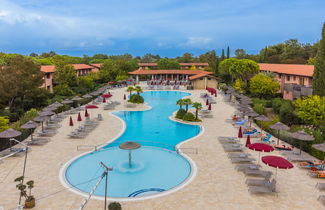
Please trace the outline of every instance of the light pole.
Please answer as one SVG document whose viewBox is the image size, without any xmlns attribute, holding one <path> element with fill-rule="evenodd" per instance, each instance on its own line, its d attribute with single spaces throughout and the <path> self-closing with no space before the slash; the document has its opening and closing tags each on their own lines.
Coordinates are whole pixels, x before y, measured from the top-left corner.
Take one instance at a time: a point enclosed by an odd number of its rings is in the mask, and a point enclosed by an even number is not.
<svg viewBox="0 0 325 210">
<path fill-rule="evenodd" d="M 107 206 L 107 193 L 108 177 L 108 171 L 112 171 L 113 169 L 114 168 L 110 168 L 106 166 L 103 162 L 100 162 L 100 165 L 105 168 L 104 176 L 106 176 L 105 183 L 105 199 L 104 206 L 104 210 L 106 210 Z"/>
</svg>

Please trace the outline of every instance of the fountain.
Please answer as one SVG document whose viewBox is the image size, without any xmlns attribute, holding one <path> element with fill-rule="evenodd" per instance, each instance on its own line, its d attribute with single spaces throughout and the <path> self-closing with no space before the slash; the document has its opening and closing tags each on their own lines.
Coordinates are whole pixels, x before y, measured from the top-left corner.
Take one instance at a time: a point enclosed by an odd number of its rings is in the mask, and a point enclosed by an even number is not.
<svg viewBox="0 0 325 210">
<path fill-rule="evenodd" d="M 129 152 L 129 168 L 132 168 L 132 163 L 131 159 L 132 159 L 131 151 L 137 149 L 141 147 L 141 145 L 135 142 L 130 141 L 126 141 L 128 142 L 125 142 L 119 145 L 119 148 L 124 150 L 128 150 Z"/>
</svg>

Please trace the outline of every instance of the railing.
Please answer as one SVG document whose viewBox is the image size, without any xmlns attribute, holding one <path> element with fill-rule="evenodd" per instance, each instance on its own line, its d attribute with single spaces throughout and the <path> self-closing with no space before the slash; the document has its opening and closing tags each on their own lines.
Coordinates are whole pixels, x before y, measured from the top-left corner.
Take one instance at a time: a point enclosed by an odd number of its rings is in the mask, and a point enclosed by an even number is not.
<svg viewBox="0 0 325 210">
<path fill-rule="evenodd" d="M 77 151 L 92 151 L 90 150 L 96 151 L 102 146 L 104 145 L 102 144 L 98 145 L 78 145 L 77 147 Z"/>
</svg>

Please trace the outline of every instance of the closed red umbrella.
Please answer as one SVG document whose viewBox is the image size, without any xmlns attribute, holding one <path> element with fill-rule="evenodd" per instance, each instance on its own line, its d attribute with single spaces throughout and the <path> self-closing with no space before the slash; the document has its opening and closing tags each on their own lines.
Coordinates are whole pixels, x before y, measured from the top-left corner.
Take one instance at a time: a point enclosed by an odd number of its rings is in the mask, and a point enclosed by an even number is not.
<svg viewBox="0 0 325 210">
<path fill-rule="evenodd" d="M 103 101 L 101 102 L 106 103 L 106 99 L 107 98 L 103 97 Z"/>
<path fill-rule="evenodd" d="M 238 138 L 242 138 L 243 136 L 242 129 L 241 125 L 238 132 Z"/>
<path fill-rule="evenodd" d="M 262 158 L 262 162 L 267 165 L 272 167 L 276 168 L 276 177 L 277 175 L 277 170 L 278 168 L 283 169 L 290 169 L 294 167 L 292 163 L 291 163 L 287 160 L 281 157 L 277 156 L 263 156 Z"/>
<path fill-rule="evenodd" d="M 206 104 L 208 107 L 209 103 L 209 100 L 207 98 L 206 100 Z"/>
<path fill-rule="evenodd" d="M 248 147 L 251 143 L 250 139 L 250 135 L 247 135 L 247 137 L 245 147 Z"/>
<path fill-rule="evenodd" d="M 126 96 L 125 93 L 123 99 L 126 100 Z"/>
<path fill-rule="evenodd" d="M 78 114 L 77 121 L 80 121 L 78 122 L 82 121 L 82 119 L 80 113 L 80 111 Z"/>
<path fill-rule="evenodd" d="M 69 126 L 74 126 L 73 120 L 71 116 L 70 115 Z"/>
<path fill-rule="evenodd" d="M 208 110 L 211 110 L 212 106 L 211 108 L 211 103 L 209 103 Z"/>
<path fill-rule="evenodd" d="M 89 117 L 89 115 L 87 109 L 85 109 L 85 117 Z"/>
<path fill-rule="evenodd" d="M 267 144 L 261 143 L 253 143 L 255 144 L 251 144 L 247 147 L 250 149 L 255 151 L 259 151 L 259 155 L 258 162 L 259 164 L 260 158 L 260 152 L 270 152 L 274 151 L 274 148 L 271 146 Z"/>
<path fill-rule="evenodd" d="M 94 105 L 88 105 L 84 108 L 89 109 L 95 109 L 99 107 L 95 105 Z"/>
</svg>

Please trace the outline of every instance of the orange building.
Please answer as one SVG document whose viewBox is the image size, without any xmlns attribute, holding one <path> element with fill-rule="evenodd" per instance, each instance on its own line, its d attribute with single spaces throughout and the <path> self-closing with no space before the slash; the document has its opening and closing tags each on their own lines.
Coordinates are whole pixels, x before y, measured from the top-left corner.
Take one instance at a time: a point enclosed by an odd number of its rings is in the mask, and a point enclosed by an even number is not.
<svg viewBox="0 0 325 210">
<path fill-rule="evenodd" d="M 261 71 L 267 72 L 271 72 L 275 73 L 275 78 L 280 84 L 280 90 L 283 95 L 283 99 L 292 100 L 299 98 L 303 96 L 307 96 L 312 94 L 312 82 L 314 69 L 314 65 L 307 65 L 285 64 L 272 64 L 260 63 L 259 66 Z"/>
<path fill-rule="evenodd" d="M 50 91 L 51 92 L 53 92 L 53 87 L 55 83 L 53 80 L 53 78 L 55 70 L 55 66 L 53 65 L 42 65 L 40 70 L 44 73 L 44 83 L 42 87 L 43 87 Z M 84 64 L 72 64 L 72 65 L 74 68 L 78 77 L 86 75 L 91 72 L 98 72 L 100 67 L 96 67 L 95 65 L 97 64 L 90 65 Z"/>
<path fill-rule="evenodd" d="M 179 63 L 181 68 L 182 69 L 184 70 L 189 69 L 194 66 L 196 68 L 194 69 L 200 70 L 204 70 L 208 65 L 208 63 Z M 138 63 L 139 69 L 149 69 L 154 70 L 152 69 L 157 69 L 158 64 L 156 63 Z"/>
</svg>

